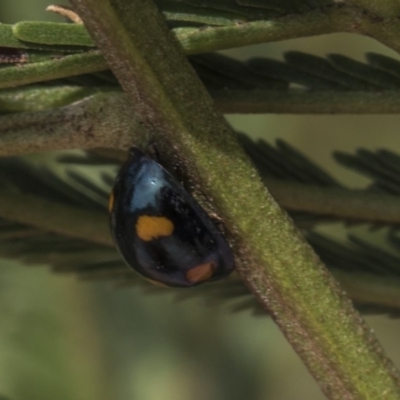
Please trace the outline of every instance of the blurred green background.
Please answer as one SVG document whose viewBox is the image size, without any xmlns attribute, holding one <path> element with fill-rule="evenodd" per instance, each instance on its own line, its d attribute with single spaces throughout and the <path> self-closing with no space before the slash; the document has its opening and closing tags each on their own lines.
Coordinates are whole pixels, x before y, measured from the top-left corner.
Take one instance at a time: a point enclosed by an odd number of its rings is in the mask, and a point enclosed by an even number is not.
<svg viewBox="0 0 400 400">
<path fill-rule="evenodd" d="M 324 398 L 318 387 L 270 318 L 252 316 L 250 312 L 230 313 L 223 307 L 206 307 L 202 300 L 179 302 L 169 295 L 152 296 L 135 289 L 116 289 L 109 283 L 80 282 L 73 277 L 53 274 L 46 268 L 27 267 L 2 259 L 0 273 L 0 394 L 14 400 L 125 400 L 129 399 L 152 400 L 185 400 L 300 399 L 315 400 Z M 249 116 L 236 115 L 227 117 L 236 129 L 256 137 L 261 136 L 270 141 L 283 138 L 329 170 L 345 183 L 355 186 L 363 186 L 368 182 L 334 163 L 331 157 L 332 150 L 353 151 L 361 146 L 370 149 L 385 148 L 400 152 L 400 139 L 398 134 L 399 116 L 305 116 L 277 115 Z M 337 34 L 311 39 L 292 40 L 270 45 L 254 46 L 223 53 L 243 59 L 254 55 L 280 58 L 285 50 L 301 50 L 316 54 L 339 53 L 362 59 L 364 51 L 374 51 L 396 56 L 393 52 L 373 40 L 353 35 Z M 43 11 L 49 3 L 42 0 L 5 0 L 0 3 L 0 22 L 12 23 L 22 20 L 61 20 Z M 367 320 L 393 360 L 400 368 L 400 321 L 381 316 L 368 316 Z M 332 226 L 328 228 L 334 233 L 340 226 Z"/>
</svg>

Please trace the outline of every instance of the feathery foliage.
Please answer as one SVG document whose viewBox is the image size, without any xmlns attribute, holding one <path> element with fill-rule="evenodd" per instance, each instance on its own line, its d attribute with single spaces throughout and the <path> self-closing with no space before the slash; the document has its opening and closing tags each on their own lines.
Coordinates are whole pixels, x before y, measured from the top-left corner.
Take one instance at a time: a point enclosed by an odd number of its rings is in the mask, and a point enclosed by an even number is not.
<svg viewBox="0 0 400 400">
<path fill-rule="evenodd" d="M 179 299 L 203 296 L 209 304 L 224 303 L 229 300 L 232 310 L 240 310 L 252 307 L 256 313 L 263 313 L 241 282 L 234 277 L 226 280 L 187 291 L 183 294 L 178 290 L 155 287 L 140 278 L 124 264 L 117 252 L 110 246 L 100 244 L 90 240 L 77 239 L 71 236 L 57 234 L 34 224 L 23 224 L 3 217 L 0 221 L 0 256 L 15 259 L 30 265 L 50 265 L 53 271 L 60 273 L 73 273 L 85 280 L 105 279 L 117 282 L 121 286 L 138 286 L 150 293 L 168 293 L 175 292 Z M 58 160 L 65 168 L 67 176 L 62 179 L 46 167 L 35 168 L 22 158 L 1 159 L 0 164 L 0 190 L 17 192 L 23 195 L 32 195 L 44 200 L 98 212 L 106 216 L 106 206 L 114 175 L 119 164 L 114 154 L 108 156 L 91 152 L 84 154 L 68 154 L 59 156 Z M 310 243 L 326 264 L 334 271 L 338 269 L 357 274 L 375 274 L 377 285 L 380 279 L 400 280 L 400 243 L 394 227 L 387 236 L 392 248 L 392 253 L 368 243 L 354 236 L 349 236 L 348 241 L 340 242 L 320 234 L 315 229 L 319 224 L 333 221 L 347 223 L 354 223 L 351 218 L 341 217 L 332 218 L 327 215 L 318 215 L 289 210 L 299 227 L 303 228 Z M 325 188 L 338 188 L 343 191 L 350 191 L 295 149 L 282 140 L 278 140 L 275 148 L 262 140 L 255 142 L 240 133 L 240 141 L 268 184 L 268 179 L 274 179 L 278 181 Z M 390 313 L 397 316 L 396 310 L 400 310 L 400 297 L 397 304 L 389 308 L 372 297 L 358 304 L 361 309 L 369 312 Z M 98 168 L 102 180 L 96 183 L 84 173 L 85 168 Z M 400 165 L 400 156 L 392 153 L 392 163 Z M 368 175 L 371 162 L 361 172 Z M 382 179 L 379 175 L 376 180 L 373 186 Z M 81 172 L 77 172 L 76 166 L 80 166 Z M 46 218 L 45 210 L 41 217 Z M 379 156 L 379 152 L 370 156 Z"/>
<path fill-rule="evenodd" d="M 3 155 L 20 155 L 39 150 L 108 147 L 78 155 L 62 156 L 58 162 L 63 174 L 20 158 L 5 158 L 0 161 L 0 256 L 20 260 L 30 265 L 47 264 L 56 272 L 72 273 L 83 279 L 108 279 L 122 286 L 138 286 L 151 293 L 175 293 L 181 299 L 201 296 L 213 304 L 227 304 L 234 310 L 259 309 L 240 279 L 234 275 L 227 280 L 186 291 L 167 290 L 148 285 L 123 264 L 112 243 L 107 227 L 107 197 L 121 157 L 121 151 L 133 142 L 141 148 L 153 136 L 166 154 L 166 168 L 174 157 L 195 187 L 193 194 L 202 200 L 202 188 L 215 201 L 208 205 L 220 212 L 239 262 L 236 271 L 273 317 L 327 393 L 337 393 L 338 398 L 371 397 L 380 388 L 396 393 L 395 372 L 380 354 L 378 344 L 310 250 L 266 193 L 221 116 L 214 111 L 207 95 L 182 56 L 182 50 L 222 113 L 399 113 L 400 62 L 393 58 L 370 52 L 363 63 L 337 53 L 323 57 L 292 51 L 285 53 L 282 60 L 254 57 L 242 62 L 212 52 L 246 45 L 339 32 L 350 32 L 370 36 L 398 52 L 398 5 L 394 2 L 307 0 L 160 0 L 156 2 L 179 46 L 175 45 L 151 1 L 143 0 L 143 8 L 129 1 L 124 5 L 136 11 L 127 18 L 121 2 L 70 0 L 80 15 L 58 8 L 58 12 L 72 20 L 65 23 L 20 22 L 13 25 L 0 24 L 0 148 Z M 393 151 L 360 151 L 354 155 L 335 153 L 337 161 L 371 179 L 370 187 L 358 191 L 348 188 L 281 139 L 273 146 L 238 134 L 240 144 L 256 166 L 263 181 L 280 205 L 288 211 L 311 245 L 361 310 L 398 316 L 400 308 L 399 237 L 400 210 L 398 205 L 400 157 Z M 236 210 L 226 202 L 235 183 L 224 168 L 232 169 L 234 178 L 244 183 L 249 190 L 235 193 Z M 271 229 L 262 221 L 249 232 L 249 221 L 256 221 L 263 209 L 278 230 Z M 333 222 L 344 229 L 341 238 L 326 234 Z M 218 159 L 224 182 L 206 157 Z M 365 371 L 379 370 L 376 381 L 365 379 Z M 297 267 L 291 276 L 282 265 L 290 260 Z M 319 296 L 318 288 L 326 296 L 316 308 L 311 302 Z M 86 174 L 89 169 L 99 170 L 96 176 Z M 226 153 L 237 156 L 231 165 Z M 137 105 L 133 113 L 125 104 Z M 228 151 L 217 153 L 222 143 Z M 297 284 L 305 276 L 305 287 Z M 268 246 L 259 241 L 266 236 Z M 250 191 L 254 198 L 247 200 Z"/>
</svg>

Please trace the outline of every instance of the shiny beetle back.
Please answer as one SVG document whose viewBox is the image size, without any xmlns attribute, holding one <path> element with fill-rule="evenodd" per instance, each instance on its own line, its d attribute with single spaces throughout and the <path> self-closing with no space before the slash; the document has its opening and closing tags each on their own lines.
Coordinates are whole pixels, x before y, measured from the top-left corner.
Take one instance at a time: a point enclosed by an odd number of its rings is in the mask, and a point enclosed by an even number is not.
<svg viewBox="0 0 400 400">
<path fill-rule="evenodd" d="M 151 281 L 169 286 L 184 287 L 194 286 L 206 281 L 218 279 L 228 275 L 234 268 L 232 251 L 224 238 L 202 208 L 194 199 L 163 167 L 136 148 L 131 148 L 129 159 L 119 172 L 110 198 L 111 230 L 116 244 L 125 261 L 140 274 Z"/>
</svg>

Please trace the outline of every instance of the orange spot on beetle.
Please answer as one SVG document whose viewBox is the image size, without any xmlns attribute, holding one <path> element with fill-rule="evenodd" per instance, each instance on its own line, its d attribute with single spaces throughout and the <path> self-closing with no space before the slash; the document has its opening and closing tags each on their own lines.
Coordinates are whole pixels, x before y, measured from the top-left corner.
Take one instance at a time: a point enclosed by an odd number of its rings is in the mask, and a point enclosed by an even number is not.
<svg viewBox="0 0 400 400">
<path fill-rule="evenodd" d="M 150 241 L 159 237 L 168 236 L 172 234 L 174 229 L 174 225 L 171 220 L 165 217 L 161 217 L 144 215 L 139 217 L 136 226 L 136 231 L 139 238 L 144 241 Z"/>
<path fill-rule="evenodd" d="M 109 198 L 108 207 L 108 211 L 111 212 L 113 208 L 114 202 L 114 193 L 112 192 Z"/>
<path fill-rule="evenodd" d="M 213 275 L 215 270 L 215 266 L 214 262 L 210 262 L 203 264 L 201 264 L 193 268 L 192 268 L 186 272 L 186 279 L 191 282 L 194 283 L 202 282 L 210 279 Z"/>
</svg>

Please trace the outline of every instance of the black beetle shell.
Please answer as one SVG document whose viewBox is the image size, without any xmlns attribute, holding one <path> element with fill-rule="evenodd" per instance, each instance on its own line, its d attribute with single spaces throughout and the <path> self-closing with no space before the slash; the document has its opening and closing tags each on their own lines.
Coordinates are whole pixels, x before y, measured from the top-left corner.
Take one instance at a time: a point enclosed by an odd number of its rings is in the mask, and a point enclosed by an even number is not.
<svg viewBox="0 0 400 400">
<path fill-rule="evenodd" d="M 163 167 L 136 148 L 131 148 L 129 159 L 121 169 L 116 179 L 110 201 L 111 231 L 115 242 L 119 251 L 128 265 L 149 280 L 169 286 L 188 287 L 197 285 L 205 281 L 219 279 L 231 273 L 234 267 L 233 255 L 229 245 L 203 209 L 195 200 Z"/>
</svg>

